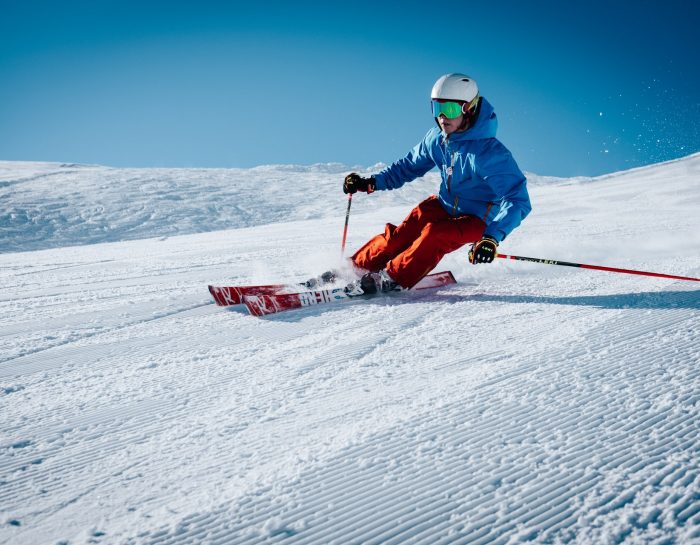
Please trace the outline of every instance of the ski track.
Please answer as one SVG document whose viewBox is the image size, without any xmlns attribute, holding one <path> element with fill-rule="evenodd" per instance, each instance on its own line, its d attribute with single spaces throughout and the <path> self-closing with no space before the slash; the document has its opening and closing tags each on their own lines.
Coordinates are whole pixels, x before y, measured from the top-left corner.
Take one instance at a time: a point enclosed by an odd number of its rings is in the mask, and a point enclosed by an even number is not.
<svg viewBox="0 0 700 545">
<path fill-rule="evenodd" d="M 439 269 L 453 269 L 460 284 L 431 291 L 325 305 L 257 320 L 240 308 L 216 308 L 205 289 L 208 283 L 253 283 L 305 277 L 337 259 L 337 245 L 327 234 L 342 227 L 343 202 L 332 204 L 339 218 L 247 227 L 218 233 L 0 255 L 0 544 L 59 544 L 177 545 L 220 544 L 500 544 L 681 545 L 700 543 L 700 292 L 691 284 L 508 263 L 471 269 L 459 255 L 448 256 Z M 689 249 L 698 238 L 689 176 L 697 174 L 700 155 L 678 163 L 614 175 L 588 187 L 590 180 L 566 181 L 542 188 L 536 199 L 542 212 L 522 228 L 523 255 L 553 255 L 570 246 L 584 254 L 619 239 L 619 265 L 697 276 L 700 269 L 692 250 L 681 256 L 657 231 L 675 232 Z M 291 170 L 273 166 L 253 173 L 235 172 L 244 189 L 234 192 L 227 171 L 196 172 L 194 186 L 184 174 L 84 167 L 45 172 L 30 166 L 1 184 L 30 188 L 76 177 L 89 198 L 92 178 L 105 176 L 168 201 L 167 183 L 158 181 L 157 173 L 194 195 L 208 180 L 246 217 L 269 205 L 246 196 L 262 179 L 281 189 Z M 98 210 L 92 232 L 74 223 L 56 232 L 57 241 L 113 240 L 129 231 L 137 216 L 151 206 L 145 197 L 113 232 L 100 230 L 120 214 L 119 208 Z M 377 214 L 353 218 L 351 247 L 377 231 L 377 225 L 403 218 L 405 207 L 385 208 L 395 194 L 370 201 Z M 316 192 L 333 167 L 299 169 Z M 649 263 L 635 261 L 637 239 L 649 247 Z M 162 224 L 159 236 L 203 226 Z M 317 204 L 289 215 L 300 220 L 318 213 Z M 680 213 L 640 212 L 659 202 Z M 412 204 L 423 190 L 415 187 L 401 197 Z M 6 247 L 20 245 L 22 231 L 16 229 Z M 50 248 L 51 240 L 34 240 L 30 247 Z M 287 213 L 274 202 L 273 221 Z M 113 207 L 121 198 L 115 191 L 106 197 Z M 628 180 L 644 185 L 645 192 L 631 187 Z M 608 209 L 622 199 L 631 206 Z"/>
<path fill-rule="evenodd" d="M 698 297 L 688 291 L 687 307 L 651 314 L 642 310 L 612 324 L 605 322 L 606 336 L 590 335 L 604 342 L 575 352 L 569 347 L 547 353 L 545 365 L 539 357 L 509 367 L 507 351 L 462 353 L 430 364 L 430 371 L 462 370 L 478 360 L 480 366 L 496 365 L 500 372 L 493 377 L 480 376 L 468 402 L 441 406 L 438 421 L 432 413 L 401 420 L 391 432 L 368 437 L 359 446 L 342 448 L 339 454 L 293 480 L 281 481 L 273 487 L 263 487 L 240 499 L 235 508 L 223 507 L 182 519 L 176 531 L 144 532 L 134 543 L 196 543 L 203 538 L 212 543 L 300 542 L 309 543 L 507 543 L 524 526 L 542 542 L 571 540 L 572 526 L 581 523 L 571 501 L 586 502 L 589 495 L 596 496 L 611 472 L 626 471 L 625 487 L 645 470 L 655 479 L 669 456 L 695 450 L 698 422 L 668 422 L 668 408 L 618 435 L 612 432 L 616 423 L 633 420 L 639 408 L 628 409 L 620 402 L 610 411 L 608 395 L 563 387 L 561 364 L 575 361 L 578 376 L 606 378 L 605 392 L 636 388 L 628 383 L 629 343 L 639 337 L 663 338 L 698 316 L 692 307 Z M 148 471 L 151 456 L 145 444 L 171 423 L 208 410 L 245 372 L 231 365 L 215 382 L 190 391 L 187 404 L 173 399 L 149 400 L 96 410 L 71 418 L 74 407 L 51 411 L 47 421 L 6 430 L 19 434 L 3 447 L 7 455 L 0 463 L 5 491 L 0 488 L 0 506 L 39 488 L 46 498 L 61 492 L 67 482 L 82 482 L 65 506 L 39 505 L 25 516 L 54 516 L 120 475 Z M 441 312 L 427 304 L 441 293 L 405 301 L 375 300 L 368 303 L 372 310 L 393 315 L 389 329 L 369 330 L 362 341 L 335 343 L 306 359 L 298 356 L 300 346 L 320 341 L 312 323 L 342 309 L 314 309 L 288 321 L 252 321 L 234 311 L 223 314 L 247 325 L 230 332 L 219 346 L 267 361 L 285 387 L 259 392 L 242 407 L 262 406 L 303 392 L 310 414 L 316 414 L 336 389 L 327 383 L 342 381 L 342 363 L 360 360 Z M 117 342 L 105 345 L 63 347 L 55 359 L 36 353 L 11 362 L 20 376 L 55 369 L 77 360 L 95 372 L 110 367 Z M 154 353 L 183 350 L 188 338 L 173 343 L 163 335 L 131 344 L 127 358 L 146 362 Z M 697 473 L 688 484 L 694 492 L 670 505 L 682 524 L 698 525 L 692 502 L 698 499 Z M 551 414 L 545 402 L 555 377 L 557 398 L 568 397 L 571 407 L 557 406 L 556 432 L 564 444 L 547 445 Z M 642 435 L 653 426 L 656 433 L 653 446 L 633 454 L 625 452 L 630 433 Z M 668 347 L 661 343 L 634 372 L 640 379 L 654 369 Z M 479 294 L 465 300 L 461 293 L 472 289 L 459 285 L 442 293 L 462 305 L 479 304 Z M 223 316 L 209 304 L 183 320 L 205 319 L 207 324 Z M 679 362 L 692 360 L 696 346 L 690 342 L 672 346 Z M 527 334 L 546 334 L 559 318 L 551 313 Z M 515 494 L 507 516 L 497 508 L 508 488 Z M 700 401 L 700 394 L 673 401 L 688 411 Z M 494 396 L 504 405 L 497 415 L 481 408 Z M 585 307 L 571 310 L 570 319 L 584 319 L 597 310 Z M 524 380 L 531 381 L 525 400 L 519 400 L 513 390 Z M 618 499 L 614 493 L 608 503 L 595 507 L 603 518 L 616 508 L 607 505 Z M 610 435 L 604 449 L 596 448 L 589 438 Z M 220 465 L 234 467 L 240 461 L 238 452 L 229 460 L 219 458 Z M 364 313 L 368 304 L 350 303 L 347 312 Z M 257 425 L 234 409 L 227 418 Z M 152 324 L 143 321 L 123 327 L 150 331 Z M 251 443 L 251 452 L 269 452 L 270 445 Z M 160 456 L 175 456 L 177 449 L 159 446 Z M 291 497 L 294 508 L 280 506 L 278 497 Z M 663 396 L 663 390 L 645 394 L 648 401 Z M 534 483 L 533 465 L 546 486 Z M 484 482 L 469 476 L 497 473 Z M 349 383 L 346 397 L 363 387 Z M 321 337 L 331 338 L 338 331 L 331 326 Z M 107 477 L 95 468 L 103 465 L 112 469 Z M 476 509 L 479 523 L 465 523 Z M 622 362 L 614 369 L 608 368 L 610 360 Z M 579 408 L 586 407 L 588 416 L 582 419 Z M 495 452 L 501 458 L 497 465 L 491 459 Z M 697 372 L 687 378 L 698 384 Z M 605 365 L 595 362 L 603 352 Z M 511 437 L 521 450 L 514 453 Z M 576 445 L 572 455 L 561 454 Z M 262 422 L 276 415 L 262 414 Z M 611 422 L 601 433 L 601 422 Z M 472 499 L 461 495 L 470 490 Z"/>
<path fill-rule="evenodd" d="M 175 533 L 156 535 L 147 543 L 187 543 L 206 538 L 207 543 L 326 543 L 507 543 L 512 541 L 571 542 L 589 534 L 591 543 L 597 543 L 596 525 L 641 497 L 637 508 L 648 511 L 647 518 L 632 517 L 616 531 L 620 540 L 638 530 L 645 530 L 658 519 L 662 505 L 674 515 L 680 531 L 676 536 L 661 535 L 661 541 L 688 542 L 700 537 L 700 489 L 697 406 L 700 401 L 700 389 L 676 399 L 657 402 L 666 394 L 663 386 L 645 391 L 644 376 L 660 372 L 667 345 L 645 353 L 632 374 L 628 342 L 638 338 L 672 335 L 676 328 L 698 317 L 691 309 L 668 316 L 644 320 L 634 315 L 605 326 L 605 341 L 582 350 L 552 350 L 545 365 L 539 359 L 518 366 L 517 371 L 469 391 L 476 398 L 443 407 L 437 420 L 432 413 L 347 450 L 320 467 L 286 483 L 260 491 L 235 506 L 183 521 Z M 495 388 L 517 390 L 522 379 L 529 382 L 525 399 L 511 399 L 498 414 L 479 408 L 494 396 L 504 398 Z M 697 359 L 697 347 L 690 342 L 674 346 L 675 363 Z M 554 386 L 569 404 L 547 405 Z M 615 398 L 608 393 L 626 390 L 645 393 L 639 399 L 629 396 Z M 584 382 L 567 384 L 571 375 L 598 379 L 592 387 Z M 700 369 L 690 369 L 686 379 L 699 386 Z M 684 496 L 672 497 L 676 484 L 688 489 Z M 500 507 L 504 496 L 510 497 L 507 513 Z M 584 520 L 580 520 L 582 503 L 590 507 Z M 565 373 L 559 364 L 576 364 Z M 490 475 L 484 480 L 471 478 L 471 474 Z M 629 444 L 643 446 L 629 453 Z M 601 352 L 610 357 L 596 362 Z M 610 369 L 610 359 L 620 363 Z M 621 497 L 614 492 L 627 489 Z"/>
</svg>

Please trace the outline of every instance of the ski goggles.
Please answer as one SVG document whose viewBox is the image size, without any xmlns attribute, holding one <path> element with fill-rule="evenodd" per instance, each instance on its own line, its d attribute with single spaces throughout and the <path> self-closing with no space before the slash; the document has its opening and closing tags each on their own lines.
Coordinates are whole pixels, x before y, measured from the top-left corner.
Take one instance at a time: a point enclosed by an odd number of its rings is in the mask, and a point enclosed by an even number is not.
<svg viewBox="0 0 700 545">
<path fill-rule="evenodd" d="M 454 119 L 458 117 L 463 114 L 462 105 L 461 103 L 451 101 L 439 102 L 433 99 L 432 104 L 433 116 L 437 118 L 442 115 L 449 119 Z"/>
<path fill-rule="evenodd" d="M 454 119 L 464 114 L 474 110 L 478 102 L 478 95 L 469 103 L 461 103 L 453 101 L 439 101 L 435 99 L 431 101 L 433 114 L 436 118 L 442 115 L 449 119 Z"/>
</svg>

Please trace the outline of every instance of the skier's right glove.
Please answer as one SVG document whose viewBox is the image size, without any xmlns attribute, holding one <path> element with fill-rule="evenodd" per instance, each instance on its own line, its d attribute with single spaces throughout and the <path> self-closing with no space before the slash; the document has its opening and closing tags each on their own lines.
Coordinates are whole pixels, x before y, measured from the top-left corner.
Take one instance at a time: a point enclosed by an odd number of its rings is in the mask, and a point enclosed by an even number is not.
<svg viewBox="0 0 700 545">
<path fill-rule="evenodd" d="M 485 235 L 481 240 L 472 245 L 468 255 L 469 262 L 473 264 L 484 263 L 492 263 L 497 254 L 497 250 L 498 242 L 493 238 Z"/>
<path fill-rule="evenodd" d="M 355 173 L 351 173 L 345 177 L 343 185 L 343 190 L 345 194 L 353 194 L 359 191 L 368 193 L 372 193 L 375 189 L 376 185 L 376 181 L 374 177 L 366 178 L 362 177 Z"/>
</svg>

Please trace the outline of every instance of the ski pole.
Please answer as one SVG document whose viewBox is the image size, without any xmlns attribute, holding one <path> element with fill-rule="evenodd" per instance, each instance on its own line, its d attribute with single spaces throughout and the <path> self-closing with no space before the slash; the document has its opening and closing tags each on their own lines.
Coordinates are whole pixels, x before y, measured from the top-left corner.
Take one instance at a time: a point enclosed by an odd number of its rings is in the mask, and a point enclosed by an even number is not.
<svg viewBox="0 0 700 545">
<path fill-rule="evenodd" d="M 341 246 L 341 260 L 344 256 L 344 252 L 346 243 L 348 227 L 350 211 L 352 200 L 352 193 L 348 193 L 348 201 L 343 234 Z"/>
<path fill-rule="evenodd" d="M 545 259 L 519 256 L 502 254 L 498 253 L 497 256 L 499 258 L 531 262 L 549 265 L 554 265 L 574 267 L 611 272 L 666 278 L 679 280 L 700 281 L 700 278 L 687 277 L 651 272 L 602 266 Z"/>
</svg>

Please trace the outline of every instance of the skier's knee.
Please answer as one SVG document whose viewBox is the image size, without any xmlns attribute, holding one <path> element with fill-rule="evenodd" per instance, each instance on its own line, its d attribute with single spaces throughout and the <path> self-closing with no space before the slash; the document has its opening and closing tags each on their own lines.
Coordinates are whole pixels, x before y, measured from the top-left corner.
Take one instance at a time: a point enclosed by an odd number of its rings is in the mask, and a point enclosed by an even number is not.
<svg viewBox="0 0 700 545">
<path fill-rule="evenodd" d="M 393 235 L 395 230 L 396 230 L 396 226 L 388 222 L 385 226 L 385 230 L 384 235 L 385 239 L 389 240 Z"/>
</svg>

